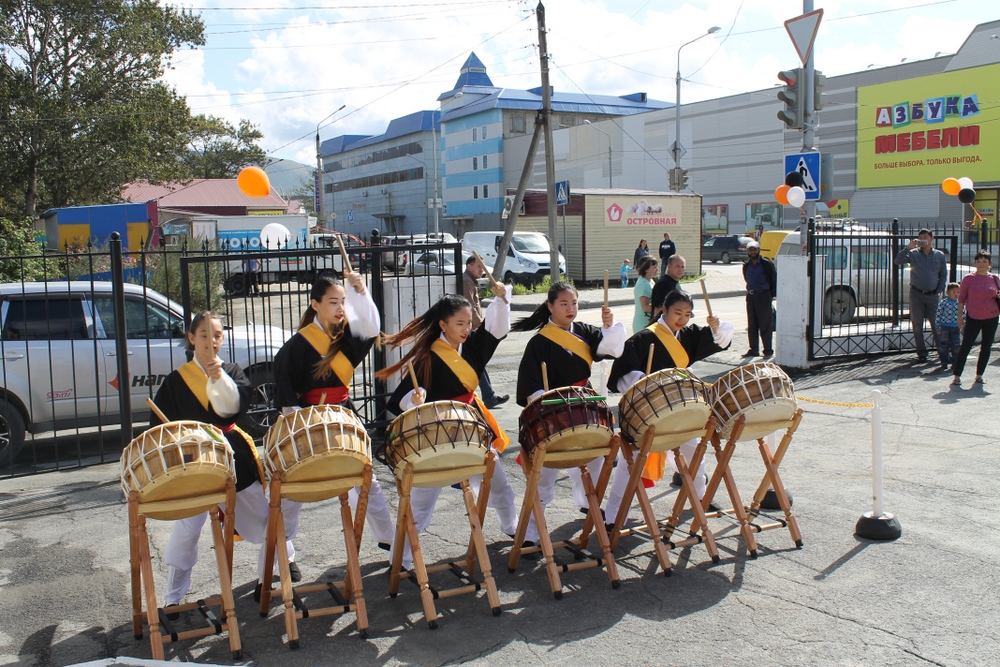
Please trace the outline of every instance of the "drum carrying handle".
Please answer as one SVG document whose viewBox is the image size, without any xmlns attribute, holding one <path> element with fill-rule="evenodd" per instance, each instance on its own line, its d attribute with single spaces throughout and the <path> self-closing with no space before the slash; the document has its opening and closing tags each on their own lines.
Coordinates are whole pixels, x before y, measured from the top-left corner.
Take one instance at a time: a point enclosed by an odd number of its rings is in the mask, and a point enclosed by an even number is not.
<svg viewBox="0 0 1000 667">
<path fill-rule="evenodd" d="M 571 403 L 585 402 L 606 401 L 608 396 L 590 396 L 588 397 L 575 397 L 555 399 L 548 399 L 542 400 L 541 404 L 546 406 L 555 405 L 559 405 Z"/>
</svg>

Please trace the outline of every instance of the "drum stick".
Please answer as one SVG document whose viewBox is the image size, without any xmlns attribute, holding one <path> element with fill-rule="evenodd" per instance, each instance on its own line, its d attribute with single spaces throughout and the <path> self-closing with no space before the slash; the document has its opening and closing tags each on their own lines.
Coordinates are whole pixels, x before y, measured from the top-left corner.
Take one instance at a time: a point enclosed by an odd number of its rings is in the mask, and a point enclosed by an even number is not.
<svg viewBox="0 0 1000 667">
<path fill-rule="evenodd" d="M 709 317 L 713 316 L 712 310 L 709 297 L 707 290 L 706 284 L 704 278 L 699 280 L 703 294 L 707 311 Z"/>
<path fill-rule="evenodd" d="M 350 262 L 349 256 L 344 245 L 342 238 L 338 234 L 336 237 L 339 246 L 343 261 L 344 265 L 344 269 L 348 272 L 354 272 Z"/>
<path fill-rule="evenodd" d="M 542 362 L 541 365 L 543 388 L 545 392 L 549 392 L 549 386 L 547 374 L 547 367 L 546 362 Z"/>
<path fill-rule="evenodd" d="M 650 343 L 646 367 L 646 371 L 645 374 L 648 375 L 652 372 L 651 371 L 653 360 L 655 345 Z"/>
<path fill-rule="evenodd" d="M 609 271 L 605 269 L 604 274 L 604 308 L 609 308 L 609 297 L 608 293 L 609 289 Z"/>
<path fill-rule="evenodd" d="M 490 270 L 482 259 L 475 250 L 472 253 L 474 257 L 480 264 L 483 268 L 486 275 L 492 286 L 497 284 L 491 273 Z M 505 295 L 504 297 L 501 297 L 504 303 L 509 303 L 509 302 Z"/>
<path fill-rule="evenodd" d="M 415 372 L 413 367 L 412 362 L 407 362 L 407 367 L 413 388 L 415 390 L 419 388 L 419 386 Z"/>
<path fill-rule="evenodd" d="M 326 399 L 327 393 L 325 392 L 321 394 L 320 398 L 319 405 L 325 405 L 326 403 Z"/>
<path fill-rule="evenodd" d="M 156 405 L 151 398 L 147 397 L 146 401 L 148 405 L 152 411 L 162 422 L 166 423 L 172 421 L 166 417 L 166 416 Z"/>
</svg>

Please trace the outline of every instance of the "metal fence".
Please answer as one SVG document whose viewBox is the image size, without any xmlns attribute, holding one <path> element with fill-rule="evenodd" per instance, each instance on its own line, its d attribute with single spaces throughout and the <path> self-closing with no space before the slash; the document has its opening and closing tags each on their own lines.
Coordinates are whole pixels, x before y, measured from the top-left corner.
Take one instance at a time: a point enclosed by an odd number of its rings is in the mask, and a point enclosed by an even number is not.
<svg viewBox="0 0 1000 667">
<path fill-rule="evenodd" d="M 0 474 L 10 476 L 116 461 L 133 435 L 144 429 L 150 413 L 145 400 L 154 396 L 166 375 L 186 361 L 184 326 L 195 312 L 214 309 L 224 322 L 227 338 L 219 357 L 241 366 L 255 389 L 251 409 L 240 425 L 260 439 L 274 420 L 272 359 L 280 346 L 293 334 L 308 303 L 312 281 L 325 271 L 340 276 L 343 266 L 339 250 L 327 234 L 327 244 L 294 245 L 280 250 L 251 252 L 242 247 L 219 249 L 207 244 L 128 251 L 115 239 L 105 248 L 87 247 L 0 259 L 0 378 Z M 368 239 L 345 238 L 351 268 L 362 273 L 382 316 L 383 330 L 396 331 L 446 292 L 461 291 L 461 244 L 382 245 L 379 236 Z M 385 402 L 387 387 L 374 381 L 374 372 L 388 363 L 387 351 L 377 349 L 357 368 L 351 394 L 365 424 L 377 434 L 386 421 Z"/>
<path fill-rule="evenodd" d="M 950 282 L 957 281 L 974 270 L 973 256 L 981 248 L 997 250 L 996 231 L 948 224 L 926 225 L 906 225 L 894 220 L 886 223 L 870 223 L 832 228 L 810 228 L 805 248 L 810 257 L 810 302 L 809 353 L 811 359 L 899 352 L 915 349 L 913 328 L 909 320 L 909 266 L 896 266 L 894 259 L 922 229 L 927 228 L 934 236 L 933 246 L 946 254 Z M 933 333 L 925 326 L 924 339 L 933 347 Z"/>
</svg>

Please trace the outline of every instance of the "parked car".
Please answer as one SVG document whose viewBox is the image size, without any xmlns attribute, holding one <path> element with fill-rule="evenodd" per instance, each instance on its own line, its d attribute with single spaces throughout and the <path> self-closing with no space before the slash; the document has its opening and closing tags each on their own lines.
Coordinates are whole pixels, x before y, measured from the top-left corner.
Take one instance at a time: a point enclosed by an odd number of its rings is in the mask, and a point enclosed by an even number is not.
<svg viewBox="0 0 1000 667">
<path fill-rule="evenodd" d="M 457 243 L 457 239 L 449 233 L 429 233 L 427 234 L 398 235 L 383 238 L 382 245 L 429 245 L 451 243 Z M 387 252 L 382 255 L 382 264 L 385 271 L 393 272 L 399 274 L 405 274 L 409 272 L 409 265 L 412 260 L 411 251 L 400 250 L 395 252 Z"/>
<path fill-rule="evenodd" d="M 454 252 L 450 250 L 432 250 L 417 254 L 415 258 L 408 263 L 408 273 L 412 275 L 454 275 L 456 271 L 454 260 Z M 461 257 L 462 264 L 457 271 L 461 272 L 465 270 L 465 260 L 472 255 L 462 250 Z"/>
<path fill-rule="evenodd" d="M 550 244 L 547 235 L 535 232 L 514 232 L 507 250 L 507 255 L 504 265 L 503 282 L 538 283 L 550 274 Z M 497 254 L 504 232 L 499 231 L 489 232 L 467 232 L 462 239 L 463 250 L 470 253 L 477 252 L 492 271 L 497 259 Z M 562 254 L 558 254 L 560 273 L 566 273 L 566 261 Z M 501 276 L 493 276 L 499 281 Z"/>
<path fill-rule="evenodd" d="M 718 261 L 728 264 L 734 260 L 745 261 L 748 257 L 746 250 L 748 242 L 753 241 L 752 237 L 732 235 L 730 236 L 716 236 L 705 242 L 702 247 L 702 260 L 714 263 Z"/>
<path fill-rule="evenodd" d="M 761 256 L 773 261 L 776 257 L 781 244 L 790 231 L 780 230 L 769 230 L 762 233 L 759 240 Z"/>
<path fill-rule="evenodd" d="M 172 371 L 188 360 L 182 346 L 185 337 L 183 307 L 158 293 L 134 284 L 125 284 L 125 317 L 130 377 L 123 381 L 118 375 L 111 282 L 45 282 L 0 284 L 0 379 L 0 467 L 9 464 L 24 446 L 26 433 L 113 424 L 119 419 L 119 388 L 129 387 L 134 422 L 146 421 L 150 413 L 145 401 Z M 274 355 L 291 333 L 275 327 L 252 326 L 228 330 L 220 358 L 238 363 L 255 389 L 250 412 L 239 424 L 254 436 L 262 436 L 272 420 L 270 401 L 274 379 L 269 365 Z"/>
</svg>

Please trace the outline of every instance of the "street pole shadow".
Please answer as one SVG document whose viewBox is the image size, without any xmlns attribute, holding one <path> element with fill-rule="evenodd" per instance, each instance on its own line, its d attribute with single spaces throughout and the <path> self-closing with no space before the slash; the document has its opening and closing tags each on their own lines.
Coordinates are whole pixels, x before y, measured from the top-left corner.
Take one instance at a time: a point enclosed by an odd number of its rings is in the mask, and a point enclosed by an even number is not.
<svg viewBox="0 0 1000 667">
<path fill-rule="evenodd" d="M 850 550 L 814 576 L 814 580 L 819 581 L 823 581 L 856 556 L 858 555 L 865 549 L 873 543 L 871 541 L 855 536 L 858 543 Z"/>
</svg>

